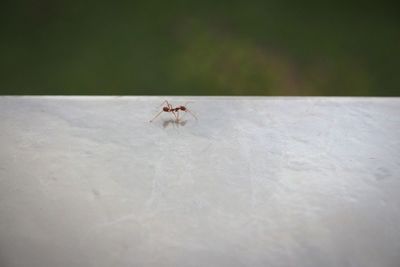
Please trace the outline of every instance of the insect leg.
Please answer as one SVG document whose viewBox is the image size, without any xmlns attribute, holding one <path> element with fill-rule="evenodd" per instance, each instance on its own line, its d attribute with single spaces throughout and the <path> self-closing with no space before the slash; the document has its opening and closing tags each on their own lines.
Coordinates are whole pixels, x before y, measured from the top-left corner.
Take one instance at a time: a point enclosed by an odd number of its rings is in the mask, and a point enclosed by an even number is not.
<svg viewBox="0 0 400 267">
<path fill-rule="evenodd" d="M 188 101 L 183 104 L 185 105 L 181 105 L 185 107 L 187 106 L 187 104 L 195 102 L 193 101 Z"/>
<path fill-rule="evenodd" d="M 163 102 L 162 103 L 160 106 L 160 107 L 164 105 L 165 104 L 167 104 L 168 108 L 170 106 L 169 102 L 166 100 Z"/>
<path fill-rule="evenodd" d="M 197 120 L 198 120 L 196 116 L 188 109 L 186 107 L 186 111 L 184 112 L 188 112 Z"/>
<path fill-rule="evenodd" d="M 177 116 L 174 111 L 171 111 L 171 112 L 175 118 L 177 120 L 178 120 Z"/>
</svg>

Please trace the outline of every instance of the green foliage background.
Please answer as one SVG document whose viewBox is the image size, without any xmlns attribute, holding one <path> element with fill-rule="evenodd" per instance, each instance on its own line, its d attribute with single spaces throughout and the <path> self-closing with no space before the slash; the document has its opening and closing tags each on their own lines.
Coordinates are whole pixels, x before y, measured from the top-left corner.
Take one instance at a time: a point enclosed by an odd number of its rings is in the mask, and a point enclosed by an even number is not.
<svg viewBox="0 0 400 267">
<path fill-rule="evenodd" d="M 400 95 L 400 15 L 399 10 L 394 1 L 365 2 L 315 1 L 176 1 L 149 0 L 145 1 L 91 1 L 17 0 L 1 3 L 0 17 L 0 94 L 38 94 L 165 95 L 338 95 L 393 96 Z"/>
</svg>

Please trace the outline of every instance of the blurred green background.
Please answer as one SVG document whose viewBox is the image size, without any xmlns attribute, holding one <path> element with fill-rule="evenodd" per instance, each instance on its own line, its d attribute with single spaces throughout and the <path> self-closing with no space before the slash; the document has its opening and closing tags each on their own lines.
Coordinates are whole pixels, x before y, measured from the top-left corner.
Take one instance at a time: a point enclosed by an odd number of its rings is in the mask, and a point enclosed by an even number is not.
<svg viewBox="0 0 400 267">
<path fill-rule="evenodd" d="M 268 1 L 177 1 L 111 1 L 17 0 L 2 3 L 0 14 L 0 94 L 12 94 L 157 95 L 293 95 L 400 96 L 400 13 L 395 1 L 362 2 L 358 1 Z"/>
</svg>

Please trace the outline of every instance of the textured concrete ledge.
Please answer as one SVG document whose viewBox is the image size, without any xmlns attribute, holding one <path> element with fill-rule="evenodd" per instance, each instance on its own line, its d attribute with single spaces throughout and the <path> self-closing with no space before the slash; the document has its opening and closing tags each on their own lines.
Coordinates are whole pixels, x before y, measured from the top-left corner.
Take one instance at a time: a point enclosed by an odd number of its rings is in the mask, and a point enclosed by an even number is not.
<svg viewBox="0 0 400 267">
<path fill-rule="evenodd" d="M 335 98 L 167 97 L 174 106 L 192 100 L 188 106 L 199 119 L 187 116 L 179 123 L 175 123 L 169 114 L 164 114 L 152 123 L 147 122 L 158 112 L 164 97 L 0 97 L 0 267 L 93 266 L 347 266 L 400 267 L 400 98 Z"/>
</svg>

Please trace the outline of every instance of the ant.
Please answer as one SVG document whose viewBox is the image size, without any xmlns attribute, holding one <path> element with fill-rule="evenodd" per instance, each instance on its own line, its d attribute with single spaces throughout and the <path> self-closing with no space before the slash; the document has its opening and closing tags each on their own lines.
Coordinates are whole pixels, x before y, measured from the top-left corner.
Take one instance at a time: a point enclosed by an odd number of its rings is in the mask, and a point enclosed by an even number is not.
<svg viewBox="0 0 400 267">
<path fill-rule="evenodd" d="M 197 120 L 197 118 L 186 106 L 186 105 L 188 102 L 183 105 L 177 106 L 174 108 L 169 102 L 165 100 L 161 105 L 161 106 L 165 104 L 167 105 L 163 107 L 163 109 L 149 122 L 153 122 L 162 112 L 171 112 L 174 117 L 175 117 L 177 123 L 178 121 L 179 123 L 179 111 L 188 112 Z"/>
</svg>

